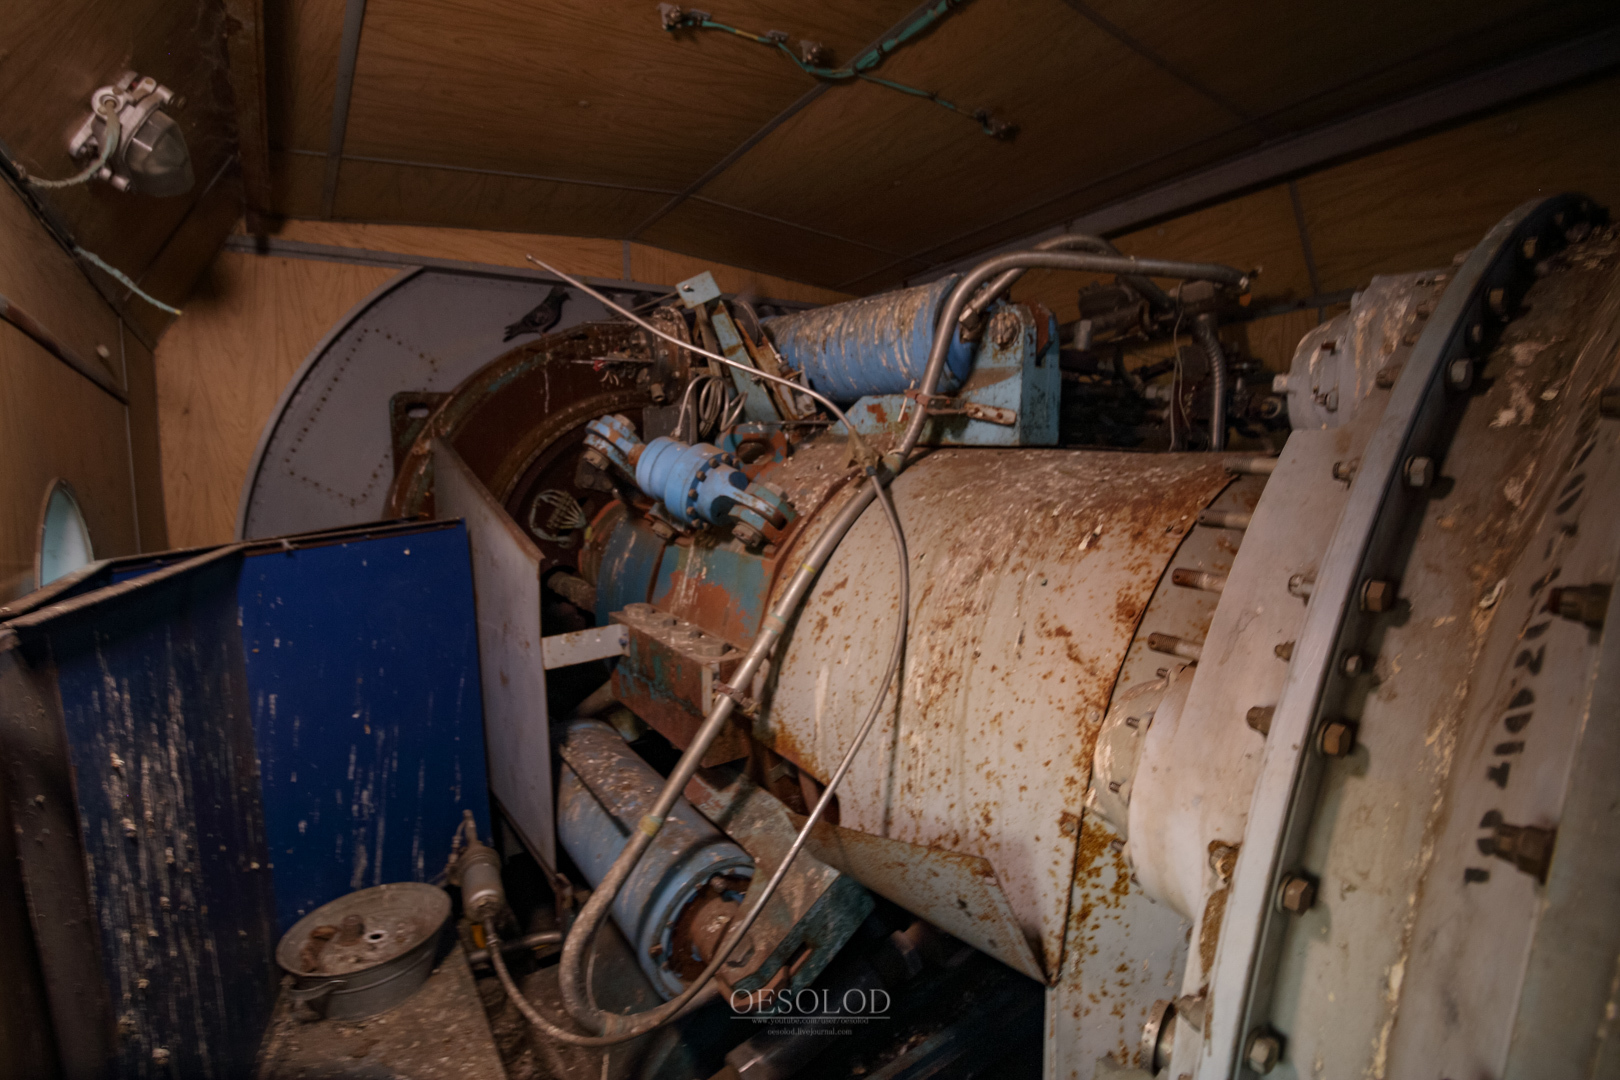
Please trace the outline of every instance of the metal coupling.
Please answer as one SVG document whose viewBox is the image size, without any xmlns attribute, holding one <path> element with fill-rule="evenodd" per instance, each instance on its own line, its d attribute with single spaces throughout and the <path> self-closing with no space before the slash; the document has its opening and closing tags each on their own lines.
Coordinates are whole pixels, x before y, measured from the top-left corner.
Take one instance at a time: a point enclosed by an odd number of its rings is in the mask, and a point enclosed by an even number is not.
<svg viewBox="0 0 1620 1080">
<path fill-rule="evenodd" d="M 501 858 L 493 849 L 473 839 L 461 852 L 452 867 L 450 881 L 461 888 L 463 909 L 471 920 L 480 924 L 489 919 L 497 917 L 507 906 L 500 871 Z"/>
</svg>

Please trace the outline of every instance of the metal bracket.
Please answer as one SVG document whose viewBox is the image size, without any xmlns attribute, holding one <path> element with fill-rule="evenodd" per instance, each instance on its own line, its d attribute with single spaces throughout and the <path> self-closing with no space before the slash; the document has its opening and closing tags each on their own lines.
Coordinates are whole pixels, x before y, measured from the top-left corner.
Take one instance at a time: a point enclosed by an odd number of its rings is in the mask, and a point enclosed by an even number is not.
<svg viewBox="0 0 1620 1080">
<path fill-rule="evenodd" d="M 628 628 L 620 624 L 611 625 L 545 637 L 541 641 L 543 666 L 547 670 L 626 655 L 629 637 Z"/>
</svg>

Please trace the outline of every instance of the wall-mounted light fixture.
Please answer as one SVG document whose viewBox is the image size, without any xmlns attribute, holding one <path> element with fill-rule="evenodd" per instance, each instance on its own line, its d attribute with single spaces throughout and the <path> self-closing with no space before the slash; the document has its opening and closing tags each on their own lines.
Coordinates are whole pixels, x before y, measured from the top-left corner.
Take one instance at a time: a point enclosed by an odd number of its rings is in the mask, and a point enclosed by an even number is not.
<svg viewBox="0 0 1620 1080">
<path fill-rule="evenodd" d="M 106 180 L 119 190 L 161 197 L 186 194 L 195 184 L 189 152 L 178 123 L 164 110 L 184 105 L 169 88 L 159 85 L 155 79 L 127 72 L 113 84 L 96 90 L 91 96 L 91 113 L 69 143 L 70 154 L 79 159 L 102 157 L 111 114 L 118 118 L 113 132 L 117 142 L 93 178 Z"/>
</svg>

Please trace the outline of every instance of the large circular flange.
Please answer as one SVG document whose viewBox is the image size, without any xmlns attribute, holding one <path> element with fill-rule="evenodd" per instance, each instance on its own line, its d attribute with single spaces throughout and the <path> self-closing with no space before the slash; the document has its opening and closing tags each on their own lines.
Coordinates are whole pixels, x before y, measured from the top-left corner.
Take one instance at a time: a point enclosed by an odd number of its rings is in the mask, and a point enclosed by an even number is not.
<svg viewBox="0 0 1620 1080">
<path fill-rule="evenodd" d="M 1284 687 L 1273 714 L 1241 852 L 1233 877 L 1209 989 L 1212 1009 L 1198 1075 L 1229 1077 L 1253 1074 L 1244 1057 L 1253 1032 L 1265 1029 L 1288 914 L 1273 903 L 1285 875 L 1297 864 L 1313 816 L 1324 768 L 1316 737 L 1337 715 L 1351 687 L 1349 678 L 1330 662 L 1335 656 L 1356 652 L 1389 608 L 1404 567 L 1403 529 L 1426 495 L 1421 486 L 1406 483 L 1405 472 L 1413 459 L 1441 460 L 1464 404 L 1462 398 L 1447 393 L 1447 372 L 1455 362 L 1473 363 L 1487 351 L 1532 279 L 1535 263 L 1562 249 L 1573 225 L 1602 219 L 1602 211 L 1582 195 L 1564 195 L 1523 205 L 1496 225 L 1459 268 L 1401 371 L 1378 426 L 1364 452 L 1339 523 L 1320 566 Z"/>
</svg>

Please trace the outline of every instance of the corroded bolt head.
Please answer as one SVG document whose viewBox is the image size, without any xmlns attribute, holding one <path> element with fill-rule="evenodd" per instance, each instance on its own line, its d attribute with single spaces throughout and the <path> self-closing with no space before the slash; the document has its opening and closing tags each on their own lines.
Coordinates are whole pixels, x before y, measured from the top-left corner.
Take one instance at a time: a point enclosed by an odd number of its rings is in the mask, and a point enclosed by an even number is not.
<svg viewBox="0 0 1620 1080">
<path fill-rule="evenodd" d="M 1254 730 L 1263 735 L 1268 735 L 1274 712 L 1274 706 L 1254 706 L 1247 711 L 1246 718 L 1247 724 Z"/>
<path fill-rule="evenodd" d="M 1268 1074 L 1275 1068 L 1281 1057 L 1281 1044 L 1279 1039 L 1274 1035 L 1264 1031 L 1258 1031 L 1251 1035 L 1246 1054 L 1246 1062 L 1251 1069 L 1262 1075 Z"/>
<path fill-rule="evenodd" d="M 1369 579 L 1363 585 L 1360 598 L 1362 610 L 1377 613 L 1389 611 L 1394 607 L 1396 600 L 1396 584 L 1387 580 Z"/>
<path fill-rule="evenodd" d="M 1365 664 L 1364 658 L 1360 654 L 1352 653 L 1343 657 L 1341 664 L 1341 670 L 1345 676 L 1352 677 L 1359 675 L 1363 671 Z"/>
<path fill-rule="evenodd" d="M 1326 757 L 1344 757 L 1354 750 L 1356 733 L 1353 725 L 1344 721 L 1332 721 L 1323 727 L 1319 739 L 1319 748 Z"/>
<path fill-rule="evenodd" d="M 1316 884 L 1310 879 L 1302 875 L 1291 874 L 1284 877 L 1279 886 L 1278 903 L 1283 910 L 1297 914 L 1307 911 L 1314 905 L 1316 897 Z"/>
<path fill-rule="evenodd" d="M 1474 363 L 1468 359 L 1456 359 L 1449 364 L 1447 370 L 1447 378 L 1451 386 L 1458 389 L 1466 389 L 1471 386 L 1474 374 Z"/>
<path fill-rule="evenodd" d="M 1414 456 L 1407 459 L 1403 471 L 1405 480 L 1408 486 L 1415 489 L 1427 488 L 1433 479 L 1434 467 L 1431 459 L 1423 456 Z"/>
<path fill-rule="evenodd" d="M 733 527 L 732 533 L 734 537 L 748 547 L 753 547 L 763 542 L 764 535 L 752 526 L 744 522 L 740 522 Z"/>
<path fill-rule="evenodd" d="M 604 455 L 594 449 L 586 449 L 582 455 L 584 462 L 594 468 L 601 470 L 606 470 L 608 466 L 608 462 Z"/>
</svg>

